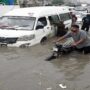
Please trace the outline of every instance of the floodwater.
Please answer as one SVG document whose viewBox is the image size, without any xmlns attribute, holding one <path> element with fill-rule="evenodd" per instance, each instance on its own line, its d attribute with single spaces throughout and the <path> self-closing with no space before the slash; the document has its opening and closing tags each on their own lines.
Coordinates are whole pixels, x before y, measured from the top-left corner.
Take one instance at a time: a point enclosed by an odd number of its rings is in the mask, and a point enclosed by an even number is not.
<svg viewBox="0 0 90 90">
<path fill-rule="evenodd" d="M 48 44 L 42 45 L 37 45 L 32 47 L 26 48 L 20 48 L 0 47 L 0 90 L 90 90 L 90 54 L 86 55 L 74 52 L 68 55 L 63 55 L 59 58 L 51 61 L 45 61 L 45 58 L 49 56 L 51 54 L 51 50 L 53 45 L 50 41 L 46 43 Z"/>
</svg>

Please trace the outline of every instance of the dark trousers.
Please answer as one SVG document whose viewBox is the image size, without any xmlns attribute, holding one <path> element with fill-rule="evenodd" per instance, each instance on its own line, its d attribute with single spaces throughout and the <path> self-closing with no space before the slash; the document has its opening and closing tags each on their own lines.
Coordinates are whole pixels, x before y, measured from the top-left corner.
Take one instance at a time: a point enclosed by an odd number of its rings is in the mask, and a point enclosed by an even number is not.
<svg viewBox="0 0 90 90">
<path fill-rule="evenodd" d="M 84 54 L 86 54 L 90 53 L 90 46 L 86 46 L 88 47 L 84 47 L 84 48 L 83 51 L 84 49 Z"/>
<path fill-rule="evenodd" d="M 86 54 L 90 53 L 90 46 L 85 46 L 87 47 L 79 48 L 81 49 L 75 48 L 75 50 L 79 52 L 84 52 L 82 53 Z"/>
<path fill-rule="evenodd" d="M 80 29 L 85 30 L 88 32 L 89 30 L 89 25 L 84 25 L 86 24 L 82 25 L 82 28 Z"/>
</svg>

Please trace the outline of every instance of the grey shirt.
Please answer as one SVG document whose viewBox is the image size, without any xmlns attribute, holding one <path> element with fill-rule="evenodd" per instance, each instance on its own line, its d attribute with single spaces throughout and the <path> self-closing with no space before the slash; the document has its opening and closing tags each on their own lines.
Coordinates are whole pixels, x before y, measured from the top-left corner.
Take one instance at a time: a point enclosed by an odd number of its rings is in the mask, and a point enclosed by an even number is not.
<svg viewBox="0 0 90 90">
<path fill-rule="evenodd" d="M 78 48 L 82 48 L 88 46 L 90 46 L 90 41 L 89 37 L 88 37 L 86 32 L 82 30 L 78 30 L 80 31 L 75 34 L 71 32 L 68 32 L 65 36 L 66 38 L 71 37 L 72 37 L 75 42 L 76 42 L 83 38 L 84 40 L 85 38 L 85 41 L 81 43 L 76 46 Z"/>
</svg>

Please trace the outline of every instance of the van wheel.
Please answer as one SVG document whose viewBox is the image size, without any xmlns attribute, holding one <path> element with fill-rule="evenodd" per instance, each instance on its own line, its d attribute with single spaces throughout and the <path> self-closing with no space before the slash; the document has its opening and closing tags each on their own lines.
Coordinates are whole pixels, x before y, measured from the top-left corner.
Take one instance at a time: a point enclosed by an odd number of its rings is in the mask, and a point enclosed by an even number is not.
<svg viewBox="0 0 90 90">
<path fill-rule="evenodd" d="M 43 38 L 42 39 L 40 43 L 43 45 L 46 44 L 47 38 L 45 37 Z"/>
</svg>

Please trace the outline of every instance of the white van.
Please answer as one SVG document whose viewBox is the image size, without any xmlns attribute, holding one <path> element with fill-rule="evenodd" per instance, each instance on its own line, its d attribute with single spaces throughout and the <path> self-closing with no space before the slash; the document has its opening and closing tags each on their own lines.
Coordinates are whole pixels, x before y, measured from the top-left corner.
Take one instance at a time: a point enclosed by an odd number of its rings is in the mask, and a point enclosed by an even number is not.
<svg viewBox="0 0 90 90">
<path fill-rule="evenodd" d="M 0 43 L 1 45 L 14 46 L 20 47 L 21 46 L 28 46 L 26 45 L 30 46 L 35 45 L 35 44 L 45 42 L 43 41 L 47 39 L 47 38 L 55 35 L 55 29 L 51 24 L 51 20 L 52 18 L 53 22 L 60 22 L 58 21 L 63 20 L 66 27 L 66 28 L 70 28 L 71 26 L 71 18 L 69 12 L 69 11 L 66 7 L 54 6 L 45 6 L 41 7 L 35 7 L 25 8 L 21 8 L 15 9 L 11 11 L 4 15 L 0 21 Z"/>
</svg>

